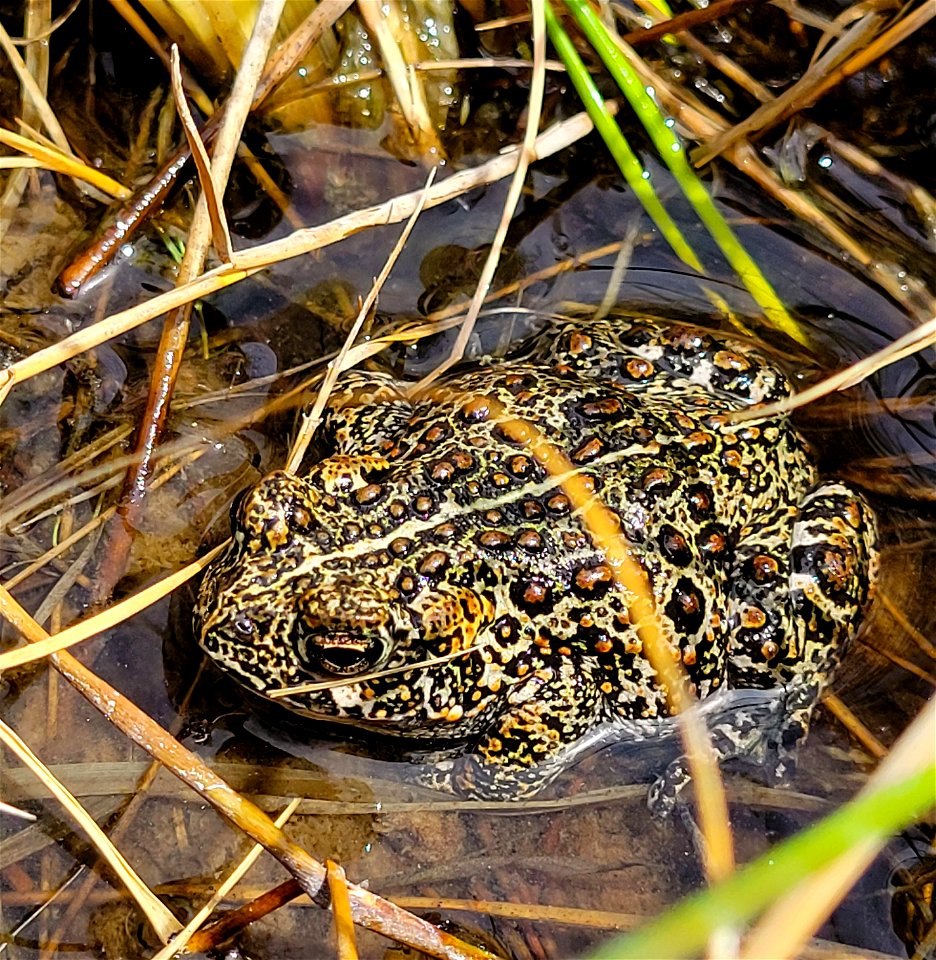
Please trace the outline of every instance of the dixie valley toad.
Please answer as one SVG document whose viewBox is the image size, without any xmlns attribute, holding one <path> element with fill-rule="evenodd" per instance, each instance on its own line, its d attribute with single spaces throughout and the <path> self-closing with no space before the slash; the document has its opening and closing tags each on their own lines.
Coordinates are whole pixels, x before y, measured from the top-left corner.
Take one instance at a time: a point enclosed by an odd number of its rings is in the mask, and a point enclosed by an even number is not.
<svg viewBox="0 0 936 960">
<path fill-rule="evenodd" d="M 639 740 L 671 731 L 672 721 L 608 559 L 587 533 L 560 482 L 501 426 L 505 418 L 526 421 L 562 452 L 619 519 L 622 535 L 649 578 L 657 610 L 699 697 L 717 718 L 714 741 L 721 755 L 772 756 L 779 768 L 806 732 L 812 708 L 860 623 L 878 568 L 874 517 L 862 497 L 842 482 L 818 480 L 807 445 L 783 416 L 727 423 L 726 413 L 789 395 L 785 376 L 748 346 L 686 325 L 650 319 L 554 322 L 515 356 L 454 373 L 411 402 L 390 377 L 358 375 L 336 394 L 319 435 L 331 453 L 302 477 L 275 472 L 247 493 L 233 513 L 233 543 L 203 578 L 196 617 L 201 646 L 222 667 L 259 694 L 310 681 L 338 682 L 278 700 L 301 714 L 427 741 L 462 741 L 459 758 L 441 762 L 432 780 L 459 793 L 482 797 L 515 797 L 534 793 L 600 737 Z M 667 789 L 674 794 L 683 773 L 677 760 Z M 774 704 L 773 713 L 744 707 L 761 701 Z"/>
</svg>

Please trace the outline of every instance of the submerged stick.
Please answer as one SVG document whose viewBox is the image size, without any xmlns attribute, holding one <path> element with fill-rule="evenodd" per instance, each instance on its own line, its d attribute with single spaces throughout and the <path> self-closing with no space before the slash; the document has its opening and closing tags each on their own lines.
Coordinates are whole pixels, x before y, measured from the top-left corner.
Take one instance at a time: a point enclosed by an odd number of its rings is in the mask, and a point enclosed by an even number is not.
<svg viewBox="0 0 936 960">
<path fill-rule="evenodd" d="M 198 757 L 181 744 L 141 709 L 69 654 L 62 652 L 51 657 L 52 665 L 65 679 L 111 722 L 194 791 L 229 821 L 267 849 L 297 880 L 313 901 L 320 906 L 327 904 L 327 883 L 325 866 L 287 837 L 260 808 L 234 790 Z M 357 885 L 349 882 L 348 891 L 354 922 L 443 960 L 497 960 L 486 951 L 468 944 Z M 0 615 L 32 643 L 45 639 L 48 635 L 8 592 L 0 588 Z"/>
<path fill-rule="evenodd" d="M 169 312 L 165 318 L 153 366 L 153 374 L 145 408 L 133 449 L 133 460 L 125 475 L 116 516 L 109 522 L 106 529 L 107 545 L 95 582 L 94 597 L 97 602 L 102 602 L 123 574 L 131 548 L 138 512 L 146 494 L 156 449 L 164 434 L 189 332 L 192 303 L 188 302 Z M 193 216 L 183 259 L 179 269 L 177 285 L 183 285 L 201 276 L 213 233 L 227 233 L 214 226 L 209 195 L 215 186 L 218 196 L 223 196 L 243 128 L 253 104 L 257 102 L 257 89 L 285 0 L 264 0 L 257 11 L 252 33 L 244 50 L 242 61 L 217 128 L 217 141 L 207 178 Z M 174 73 L 178 74 L 178 52 L 174 50 L 175 66 Z M 230 253 L 229 236 L 226 249 L 218 254 Z"/>
</svg>

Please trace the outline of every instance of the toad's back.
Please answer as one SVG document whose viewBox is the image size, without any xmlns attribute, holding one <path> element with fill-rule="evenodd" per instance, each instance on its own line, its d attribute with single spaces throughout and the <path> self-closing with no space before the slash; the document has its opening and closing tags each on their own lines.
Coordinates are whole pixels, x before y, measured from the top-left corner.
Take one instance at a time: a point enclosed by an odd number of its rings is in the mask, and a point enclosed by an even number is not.
<svg viewBox="0 0 936 960">
<path fill-rule="evenodd" d="M 484 795 L 513 796 L 541 787 L 604 728 L 626 738 L 652 736 L 667 727 L 665 702 L 628 612 L 633 598 L 615 586 L 613 565 L 582 523 L 557 474 L 510 427 L 511 422 L 531 427 L 617 516 L 629 550 L 646 571 L 658 612 L 701 699 L 731 688 L 782 689 L 785 702 L 779 727 L 764 736 L 789 743 L 803 735 L 814 700 L 859 623 L 876 567 L 873 517 L 862 499 L 841 483 L 818 484 L 803 441 L 781 416 L 730 425 L 730 411 L 787 395 L 785 378 L 744 344 L 721 341 L 695 328 L 648 319 L 553 325 L 530 344 L 524 356 L 452 375 L 412 404 L 385 378 L 354 379 L 336 400 L 323 432 L 335 451 L 302 479 L 274 473 L 247 495 L 235 519 L 235 543 L 206 575 L 199 606 L 201 644 L 215 660 L 260 694 L 313 679 L 337 681 L 328 687 L 289 694 L 282 702 L 301 712 L 404 735 L 469 741 L 463 758 L 438 774 L 451 787 Z M 726 753 L 752 750 L 750 731 L 723 737 Z"/>
</svg>

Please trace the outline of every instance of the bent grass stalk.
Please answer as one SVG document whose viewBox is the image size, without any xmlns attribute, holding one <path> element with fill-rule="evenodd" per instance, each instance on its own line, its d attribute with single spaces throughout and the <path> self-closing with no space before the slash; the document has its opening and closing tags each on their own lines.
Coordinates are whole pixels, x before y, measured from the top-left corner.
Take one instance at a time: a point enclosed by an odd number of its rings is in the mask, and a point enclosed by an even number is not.
<svg viewBox="0 0 936 960">
<path fill-rule="evenodd" d="M 545 8 L 547 30 L 551 41 L 563 62 L 593 124 L 600 134 L 631 189 L 673 250 L 682 261 L 700 273 L 704 270 L 701 262 L 664 207 L 647 177 L 646 171 L 612 116 L 607 111 L 602 97 L 568 35 L 562 27 L 550 6 L 547 2 Z"/>
<path fill-rule="evenodd" d="M 936 806 L 936 763 L 932 758 L 932 745 L 936 732 L 936 701 L 935 697 L 901 738 L 861 795 L 813 826 L 772 849 L 721 884 L 683 901 L 635 934 L 614 939 L 592 954 L 592 960 L 636 960 L 643 957 L 678 958 L 697 956 L 713 931 L 726 926 L 740 928 L 834 863 L 850 860 L 855 851 L 877 852 L 891 836 Z M 892 762 L 897 757 L 899 773 Z"/>
<path fill-rule="evenodd" d="M 618 45 L 586 0 L 566 0 L 566 4 L 581 29 L 628 100 L 682 191 L 732 267 L 737 273 L 752 297 L 761 308 L 771 324 L 802 345 L 809 346 L 807 337 L 794 320 L 757 264 L 739 241 L 690 165 L 684 147 Z M 604 128 L 593 118 L 596 127 L 604 136 Z"/>
</svg>

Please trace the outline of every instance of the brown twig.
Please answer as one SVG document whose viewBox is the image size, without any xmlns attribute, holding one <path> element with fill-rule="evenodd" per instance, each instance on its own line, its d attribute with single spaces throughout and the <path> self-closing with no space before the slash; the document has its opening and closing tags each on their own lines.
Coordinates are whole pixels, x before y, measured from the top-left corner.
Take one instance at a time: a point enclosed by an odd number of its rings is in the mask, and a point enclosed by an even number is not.
<svg viewBox="0 0 936 960">
<path fill-rule="evenodd" d="M 134 460 L 127 472 L 116 516 L 106 526 L 107 546 L 96 578 L 94 598 L 98 604 L 107 597 L 123 573 L 132 544 L 132 530 L 137 526 L 137 514 L 144 499 L 156 449 L 165 431 L 176 381 L 189 333 L 192 304 L 188 302 L 173 310 L 166 316 L 155 360 L 151 385 L 134 449 Z M 208 179 L 192 220 L 185 254 L 178 275 L 178 284 L 183 285 L 196 279 L 202 272 L 213 232 L 225 234 L 220 228 L 214 230 L 209 193 L 223 196 L 244 123 L 257 97 L 256 91 L 285 0 L 264 0 L 260 7 L 227 103 L 221 114 L 211 166 L 204 169 Z M 222 236 L 221 240 L 229 257 L 231 253 L 229 239 Z"/>
<path fill-rule="evenodd" d="M 78 254 L 60 274 L 56 282 L 56 289 L 64 297 L 72 298 L 111 261 L 119 248 L 162 206 L 191 155 L 186 141 L 129 201 L 112 214 L 93 242 Z M 332 0 L 317 6 L 292 34 L 278 46 L 256 88 L 251 110 L 258 109 L 277 84 L 289 74 L 296 63 L 316 41 L 351 5 L 352 0 Z M 201 129 L 202 140 L 207 145 L 214 143 L 224 112 L 223 108 L 213 115 Z"/>
<path fill-rule="evenodd" d="M 264 917 L 304 894 L 302 886 L 296 880 L 291 878 L 241 906 L 226 913 L 218 920 L 193 935 L 181 953 L 185 955 L 205 953 L 223 943 L 251 923 Z"/>
<path fill-rule="evenodd" d="M 748 8 L 768 0 L 717 0 L 706 7 L 685 12 L 654 24 L 650 27 L 633 30 L 623 35 L 622 40 L 632 46 L 657 40 L 668 34 L 675 35 L 727 15 L 738 7 Z"/>
<path fill-rule="evenodd" d="M 194 754 L 184 747 L 142 710 L 65 651 L 51 657 L 52 664 L 66 680 L 112 723 L 191 788 L 228 820 L 266 848 L 298 881 L 313 901 L 320 905 L 325 904 L 326 872 L 324 866 L 280 831 L 262 810 L 232 789 Z M 348 891 L 355 923 L 412 946 L 442 960 L 494 960 L 487 951 L 467 944 L 359 886 L 348 883 Z M 48 635 L 6 591 L 0 588 L 0 615 L 32 643 L 45 639 Z"/>
</svg>

